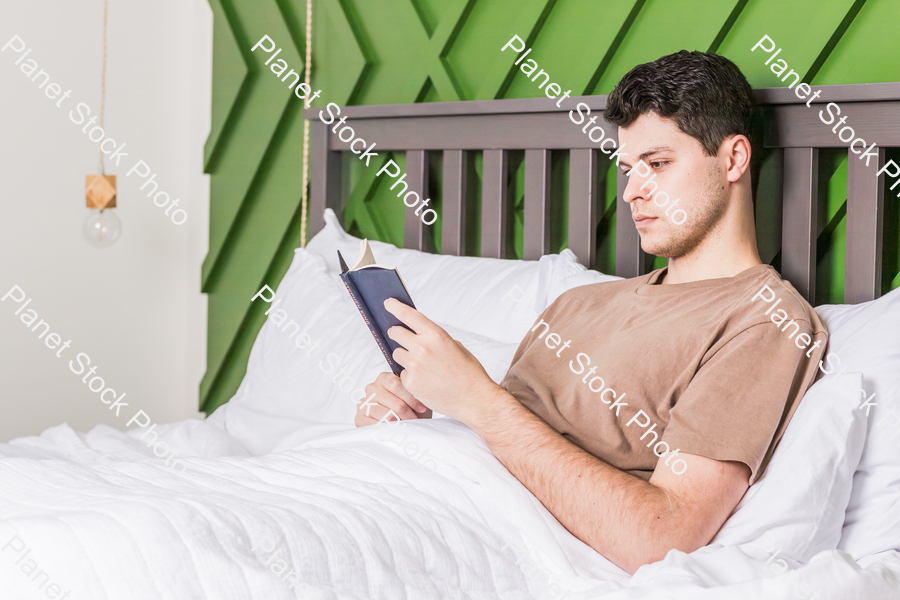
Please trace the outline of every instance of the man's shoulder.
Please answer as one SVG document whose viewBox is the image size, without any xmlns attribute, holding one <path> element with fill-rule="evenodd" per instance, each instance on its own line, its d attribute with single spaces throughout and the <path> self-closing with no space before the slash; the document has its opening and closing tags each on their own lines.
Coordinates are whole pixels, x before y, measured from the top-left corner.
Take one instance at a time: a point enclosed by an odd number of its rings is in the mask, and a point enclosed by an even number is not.
<svg viewBox="0 0 900 600">
<path fill-rule="evenodd" d="M 577 306 L 588 300 L 595 301 L 605 298 L 609 298 L 635 289 L 648 280 L 649 274 L 632 278 L 620 279 L 589 283 L 569 288 L 558 295 L 551 305 L 564 306 Z"/>
<path fill-rule="evenodd" d="M 814 309 L 789 281 L 786 280 L 772 267 L 760 271 L 744 281 L 746 289 L 746 301 L 736 303 L 735 308 L 746 315 L 747 319 L 755 324 L 782 321 L 788 319 L 809 324 L 813 331 L 827 333 L 827 328 Z"/>
</svg>

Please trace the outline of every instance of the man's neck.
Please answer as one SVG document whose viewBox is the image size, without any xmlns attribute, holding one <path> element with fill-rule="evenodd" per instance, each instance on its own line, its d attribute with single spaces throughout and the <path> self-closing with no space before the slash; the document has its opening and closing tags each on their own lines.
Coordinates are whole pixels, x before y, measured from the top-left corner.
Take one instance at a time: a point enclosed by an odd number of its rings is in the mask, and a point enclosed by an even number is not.
<svg viewBox="0 0 900 600">
<path fill-rule="evenodd" d="M 762 264 L 757 248 L 754 228 L 751 227 L 737 235 L 713 235 L 708 237 L 692 252 L 684 256 L 669 259 L 667 272 L 663 284 L 676 284 L 708 279 L 732 277 L 754 266 Z"/>
<path fill-rule="evenodd" d="M 710 261 L 699 261 L 688 264 L 682 264 L 683 259 L 669 259 L 667 273 L 662 284 L 673 284 L 684 283 L 708 279 L 733 277 L 752 267 L 763 264 L 758 255 L 754 261 L 750 256 L 740 260 L 733 260 L 726 262 L 718 258 L 714 258 Z"/>
</svg>

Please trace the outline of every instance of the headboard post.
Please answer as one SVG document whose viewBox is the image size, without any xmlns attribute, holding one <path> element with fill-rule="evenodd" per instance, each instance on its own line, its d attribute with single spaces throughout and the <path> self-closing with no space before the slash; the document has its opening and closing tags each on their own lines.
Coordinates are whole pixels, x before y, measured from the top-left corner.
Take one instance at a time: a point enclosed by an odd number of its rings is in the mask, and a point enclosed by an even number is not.
<svg viewBox="0 0 900 600">
<path fill-rule="evenodd" d="M 428 197 L 429 182 L 428 153 L 423 150 L 407 150 L 406 155 L 406 170 L 409 189 L 422 191 L 423 199 Z M 431 251 L 432 245 L 431 226 L 424 225 L 420 216 L 415 214 L 415 210 L 405 208 L 404 237 L 404 247 L 424 251 Z"/>
<path fill-rule="evenodd" d="M 872 300 L 880 296 L 881 284 L 884 212 L 884 191 L 882 179 L 874 175 L 885 163 L 885 149 L 878 147 L 876 165 L 868 166 L 852 153 L 848 161 L 848 191 L 844 302 L 849 303 L 857 303 Z"/>
<path fill-rule="evenodd" d="M 784 153 L 784 161 L 782 249 L 781 273 L 810 304 L 815 304 L 818 210 L 818 182 L 819 148 L 785 148 Z"/>
<path fill-rule="evenodd" d="M 341 204 L 341 154 L 330 149 L 327 125 L 316 119 L 311 122 L 310 157 L 310 192 L 309 215 L 309 238 L 313 236 L 324 227 L 324 210 L 329 207 L 335 212 L 339 220 L 343 223 L 343 208 Z"/>
<path fill-rule="evenodd" d="M 450 255 L 461 256 L 465 255 L 466 233 L 466 205 L 467 167 L 468 153 L 464 150 L 445 150 L 443 154 L 443 189 L 441 205 L 442 225 L 441 253 Z"/>
<path fill-rule="evenodd" d="M 580 263 L 589 268 L 594 268 L 596 251 L 596 229 L 599 218 L 598 193 L 598 160 L 597 151 L 593 149 L 570 149 L 568 236 L 568 246 L 574 252 Z"/>
<path fill-rule="evenodd" d="M 509 218 L 508 177 L 508 151 L 502 150 L 484 149 L 483 155 L 481 256 L 495 258 L 506 258 L 507 236 Z"/>
<path fill-rule="evenodd" d="M 550 202 L 550 150 L 530 148 L 525 150 L 525 171 L 523 253 L 523 260 L 537 260 L 550 251 Z"/>
</svg>

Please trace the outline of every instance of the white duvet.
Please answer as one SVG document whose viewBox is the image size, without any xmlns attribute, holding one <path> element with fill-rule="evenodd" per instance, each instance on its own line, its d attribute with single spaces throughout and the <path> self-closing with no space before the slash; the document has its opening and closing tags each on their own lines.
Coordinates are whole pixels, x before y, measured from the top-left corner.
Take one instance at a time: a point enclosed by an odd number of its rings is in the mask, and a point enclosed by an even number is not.
<svg viewBox="0 0 900 600">
<path fill-rule="evenodd" d="M 324 599 L 551 598 L 666 598 L 703 599 L 760 598 L 877 599 L 900 598 L 900 552 L 886 552 L 863 561 L 865 568 L 837 550 L 824 551 L 785 577 L 776 579 L 763 560 L 737 548 L 714 544 L 689 555 L 676 551 L 630 577 L 567 532 L 495 458 L 471 430 L 451 419 L 391 424 L 327 433 L 281 453 L 252 457 L 211 419 L 209 423 L 191 420 L 161 428 L 165 439 L 186 457 L 187 472 L 175 473 L 137 441 L 137 431 L 127 435 L 100 425 L 88 434 L 77 434 L 65 425 L 0 447 L 0 599 L 56 598 L 125 600 L 181 598 L 240 599 L 320 598 Z"/>
</svg>

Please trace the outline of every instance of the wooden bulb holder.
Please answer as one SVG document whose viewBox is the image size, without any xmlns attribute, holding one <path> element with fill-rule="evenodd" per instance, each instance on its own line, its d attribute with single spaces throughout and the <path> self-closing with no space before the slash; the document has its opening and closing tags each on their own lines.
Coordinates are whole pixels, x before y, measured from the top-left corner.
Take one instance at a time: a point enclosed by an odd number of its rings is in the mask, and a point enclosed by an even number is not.
<svg viewBox="0 0 900 600">
<path fill-rule="evenodd" d="M 116 175 L 87 175 L 85 192 L 86 198 L 86 206 L 90 208 L 103 209 L 116 207 Z"/>
</svg>

